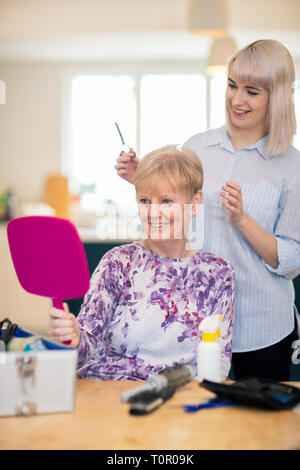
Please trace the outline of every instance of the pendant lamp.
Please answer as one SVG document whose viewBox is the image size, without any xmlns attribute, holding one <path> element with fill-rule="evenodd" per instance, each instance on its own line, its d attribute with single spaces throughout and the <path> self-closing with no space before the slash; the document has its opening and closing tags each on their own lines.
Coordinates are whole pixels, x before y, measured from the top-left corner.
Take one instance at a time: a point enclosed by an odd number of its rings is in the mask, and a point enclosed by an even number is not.
<svg viewBox="0 0 300 470">
<path fill-rule="evenodd" d="M 191 0 L 189 7 L 188 17 L 189 29 L 192 34 L 196 34 L 217 37 L 222 37 L 226 35 L 226 31 L 228 27 L 228 9 L 226 0 Z"/>
<path fill-rule="evenodd" d="M 228 62 L 230 58 L 237 50 L 237 45 L 234 39 L 228 36 L 221 38 L 216 38 L 213 42 L 211 47 L 207 66 L 206 73 L 211 76 L 224 71 L 225 72 Z"/>
</svg>

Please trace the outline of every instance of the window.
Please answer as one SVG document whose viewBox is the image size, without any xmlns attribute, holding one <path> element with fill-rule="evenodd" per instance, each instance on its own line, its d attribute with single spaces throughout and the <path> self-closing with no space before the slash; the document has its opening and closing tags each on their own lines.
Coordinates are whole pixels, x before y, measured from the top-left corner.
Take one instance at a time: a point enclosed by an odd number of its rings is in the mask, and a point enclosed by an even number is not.
<svg viewBox="0 0 300 470">
<path fill-rule="evenodd" d="M 81 191 L 81 207 L 86 211 L 101 211 L 109 200 L 120 214 L 129 208 L 136 214 L 135 194 L 132 186 L 117 176 L 115 168 L 116 159 L 121 149 L 121 142 L 115 124 L 117 122 L 126 142 L 137 151 L 138 156 L 142 156 L 151 150 L 170 143 L 183 144 L 192 134 L 206 129 L 206 82 L 204 76 L 197 74 L 159 74 L 133 75 L 79 75 L 72 80 L 71 103 L 71 122 L 70 141 L 68 149 L 68 172 L 71 184 L 71 191 Z"/>
<path fill-rule="evenodd" d="M 194 134 L 206 129 L 206 85 L 205 78 L 200 75 L 169 75 L 147 75 L 141 78 L 141 155 L 167 144 L 182 144 L 190 137 Z"/>
<path fill-rule="evenodd" d="M 125 189 L 130 193 L 128 184 L 117 176 L 114 168 L 116 157 L 120 151 L 120 142 L 114 122 L 118 123 L 126 138 L 134 147 L 136 140 L 136 108 L 135 81 L 134 77 L 123 75 L 117 76 L 104 75 L 100 76 L 78 76 L 73 80 L 72 89 L 72 120 L 71 137 L 70 176 L 73 187 L 79 185 L 81 193 L 83 209 L 93 211 L 100 208 L 104 200 L 109 200 L 122 203 Z"/>
<path fill-rule="evenodd" d="M 210 80 L 210 115 L 209 128 L 217 128 L 222 126 L 225 122 L 225 94 L 227 83 L 226 76 L 222 73 L 213 76 Z"/>
</svg>

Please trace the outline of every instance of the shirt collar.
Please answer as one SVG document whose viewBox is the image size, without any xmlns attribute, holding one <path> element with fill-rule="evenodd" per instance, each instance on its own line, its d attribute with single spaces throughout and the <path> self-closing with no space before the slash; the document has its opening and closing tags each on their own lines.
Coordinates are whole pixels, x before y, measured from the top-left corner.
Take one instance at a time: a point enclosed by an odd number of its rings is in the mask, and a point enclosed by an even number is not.
<svg viewBox="0 0 300 470">
<path fill-rule="evenodd" d="M 225 125 L 221 127 L 210 131 L 208 139 L 206 145 L 209 146 L 219 145 L 223 148 L 233 153 L 236 153 L 233 147 L 230 139 L 227 133 L 226 127 Z M 266 151 L 268 140 L 268 136 L 266 136 L 261 139 L 255 143 L 251 145 L 243 147 L 243 149 L 247 149 L 249 150 L 256 149 L 261 156 L 266 159 L 270 158 Z"/>
</svg>

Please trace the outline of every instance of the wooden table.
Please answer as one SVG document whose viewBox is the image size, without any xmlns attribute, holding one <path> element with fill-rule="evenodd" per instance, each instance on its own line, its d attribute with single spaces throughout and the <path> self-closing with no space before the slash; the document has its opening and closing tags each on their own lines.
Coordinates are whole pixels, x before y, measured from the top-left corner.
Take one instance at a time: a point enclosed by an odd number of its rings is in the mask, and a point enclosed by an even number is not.
<svg viewBox="0 0 300 470">
<path fill-rule="evenodd" d="M 146 450 L 207 449 L 232 450 L 241 449 L 245 450 L 300 449 L 300 408 L 289 411 L 267 411 L 258 409 L 234 406 L 202 410 L 195 413 L 186 413 L 180 405 L 190 403 L 198 403 L 212 397 L 211 393 L 200 387 L 197 382 L 192 382 L 179 389 L 172 398 L 151 414 L 144 416 L 131 416 L 128 412 L 128 405 L 120 402 L 121 393 L 138 385 L 132 382 L 122 382 L 77 380 L 77 384 L 75 412 L 71 413 L 40 415 L 29 417 L 17 417 L 0 418 L 0 449 L 25 449 L 65 449 Z M 300 386 L 299 382 L 293 385 Z"/>
</svg>

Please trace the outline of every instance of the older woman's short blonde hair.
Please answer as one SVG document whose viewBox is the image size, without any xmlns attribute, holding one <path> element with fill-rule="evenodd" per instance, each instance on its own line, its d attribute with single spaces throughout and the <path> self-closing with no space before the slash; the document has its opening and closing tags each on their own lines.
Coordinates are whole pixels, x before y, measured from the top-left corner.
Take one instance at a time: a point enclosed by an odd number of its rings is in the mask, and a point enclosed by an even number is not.
<svg viewBox="0 0 300 470">
<path fill-rule="evenodd" d="M 267 90 L 269 94 L 269 98 L 266 128 L 269 138 L 267 148 L 267 153 L 271 156 L 278 155 L 287 151 L 292 144 L 292 140 L 296 130 L 296 124 L 295 111 L 293 97 L 293 90 L 295 78 L 295 72 L 293 60 L 287 48 L 281 43 L 275 40 L 258 40 L 237 52 L 230 60 L 228 66 L 228 75 L 232 69 L 240 82 L 255 85 L 263 88 Z M 227 112 L 227 124 L 229 131 L 231 123 Z"/>
<path fill-rule="evenodd" d="M 149 185 L 157 187 L 164 178 L 170 184 L 172 188 L 178 188 L 185 191 L 190 199 L 203 187 L 203 170 L 201 162 L 195 152 L 188 148 L 184 147 L 180 147 L 173 145 L 168 145 L 155 150 L 147 154 L 140 162 L 137 168 L 133 182 L 136 189 L 136 193 L 140 191 L 142 187 L 148 187 Z"/>
</svg>

